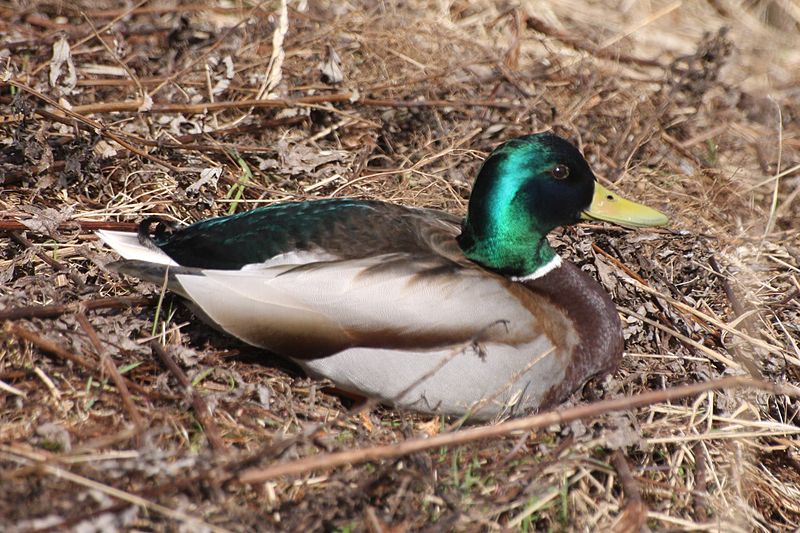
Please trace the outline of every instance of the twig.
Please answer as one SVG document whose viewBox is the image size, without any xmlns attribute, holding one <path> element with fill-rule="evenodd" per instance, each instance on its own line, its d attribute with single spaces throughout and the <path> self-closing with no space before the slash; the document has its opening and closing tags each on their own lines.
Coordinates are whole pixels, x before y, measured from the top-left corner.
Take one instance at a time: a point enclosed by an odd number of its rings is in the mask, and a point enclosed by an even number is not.
<svg viewBox="0 0 800 533">
<path fill-rule="evenodd" d="M 74 219 L 59 224 L 58 229 L 72 229 L 77 225 L 79 230 L 93 231 L 101 229 L 116 231 L 125 231 L 136 232 L 138 225 L 137 223 L 106 221 L 94 221 Z M 30 231 L 30 228 L 25 225 L 18 219 L 0 219 L 0 231 L 22 231 L 26 230 Z"/>
<path fill-rule="evenodd" d="M 783 154 L 783 128 L 782 111 L 779 103 L 771 98 L 777 110 L 777 124 L 778 136 L 777 141 L 778 145 L 775 175 L 773 191 L 768 220 L 760 243 L 758 248 L 760 252 L 766 239 L 773 231 L 776 219 L 779 196 L 779 190 L 781 171 L 781 166 Z"/>
<path fill-rule="evenodd" d="M 61 397 L 61 393 L 47 374 L 45 374 L 37 365 L 34 369 L 34 373 L 45 385 L 55 400 L 59 401 Z"/>
<path fill-rule="evenodd" d="M 642 502 L 642 497 L 638 482 L 634 478 L 631 472 L 626 458 L 623 452 L 618 448 L 612 455 L 612 463 L 620 479 L 626 498 L 630 502 Z"/>
<path fill-rule="evenodd" d="M 59 262 L 45 253 L 37 247 L 29 240 L 21 234 L 13 230 L 10 235 L 16 242 L 26 248 L 30 249 L 41 259 L 55 270 L 60 271 L 64 270 L 64 266 Z"/>
<path fill-rule="evenodd" d="M 75 313 L 76 319 L 89 338 L 100 358 L 101 363 L 109 374 L 119 393 L 124 407 L 128 413 L 135 428 L 143 430 L 146 426 L 132 399 L 122 375 L 121 374 L 100 341 L 96 331 L 87 318 L 84 311 L 81 309 Z M 137 442 L 137 447 L 141 444 Z"/>
<path fill-rule="evenodd" d="M 92 375 L 99 378 L 97 371 L 97 364 L 82 357 L 72 353 L 46 338 L 15 323 L 11 323 L 5 328 L 8 332 L 15 336 L 32 343 L 45 353 L 53 355 L 59 358 L 76 364 Z M 150 390 L 128 379 L 123 377 L 124 382 L 129 388 L 147 396 L 152 399 L 160 399 L 175 400 L 177 397 Z"/>
<path fill-rule="evenodd" d="M 27 396 L 25 392 L 4 382 L 4 381 L 0 380 L 0 391 L 10 394 L 12 394 L 23 397 L 23 398 Z"/>
<path fill-rule="evenodd" d="M 644 66 L 666 68 L 659 61 L 655 60 L 639 58 L 610 49 L 597 46 L 591 43 L 587 44 L 587 40 L 581 36 L 574 36 L 558 30 L 547 24 L 544 20 L 527 13 L 525 22 L 528 27 L 539 33 L 545 34 L 562 42 L 574 49 L 586 52 L 596 57 L 621 62 L 631 63 Z"/>
<path fill-rule="evenodd" d="M 697 441 L 693 448 L 693 453 L 695 460 L 693 497 L 693 507 L 696 521 L 705 522 L 708 518 L 706 510 L 706 505 L 705 496 L 707 489 L 706 472 L 707 468 L 704 444 L 702 441 Z"/>
<path fill-rule="evenodd" d="M 591 243 L 592 248 L 595 252 L 600 254 L 631 277 L 635 279 L 645 286 L 649 284 L 638 274 L 632 270 L 623 263 L 614 257 L 594 243 Z"/>
<path fill-rule="evenodd" d="M 714 256 L 709 256 L 709 264 L 714 272 L 718 274 L 724 291 L 731 305 L 734 314 L 734 318 L 744 315 L 748 312 L 737 296 L 731 284 L 727 275 L 723 272 Z M 751 316 L 748 316 L 741 321 L 743 326 L 751 336 L 755 337 L 759 336 L 759 331 L 754 327 Z"/>
<path fill-rule="evenodd" d="M 642 499 L 640 488 L 638 483 L 631 473 L 627 460 L 624 454 L 621 450 L 617 449 L 612 455 L 612 463 L 617 472 L 619 479 L 624 491 L 626 502 L 623 511 L 613 529 L 615 533 L 639 533 L 647 519 L 647 508 Z"/>
<path fill-rule="evenodd" d="M 509 102 L 494 100 L 404 100 L 364 98 L 355 93 L 338 93 L 327 95 L 318 95 L 295 98 L 280 98 L 265 100 L 249 99 L 227 102 L 212 102 L 196 104 L 169 104 L 155 105 L 146 113 L 156 113 L 171 114 L 175 113 L 202 114 L 232 109 L 251 108 L 284 108 L 301 107 L 324 103 L 357 104 L 374 107 L 390 107 L 403 108 L 426 107 L 483 107 L 507 109 L 524 109 L 522 105 Z M 74 106 L 73 112 L 86 114 L 116 112 L 134 112 L 138 110 L 138 102 L 106 102 L 102 103 Z"/>
<path fill-rule="evenodd" d="M 159 358 L 165 366 L 176 378 L 185 391 L 190 394 L 193 407 L 196 416 L 203 428 L 210 445 L 215 452 L 229 452 L 228 448 L 220 436 L 216 425 L 212 417 L 208 406 L 201 395 L 193 388 L 190 380 L 173 359 L 157 341 L 153 340 L 149 344 L 152 350 Z"/>
<path fill-rule="evenodd" d="M 117 298 L 100 298 L 86 301 L 67 304 L 62 304 L 39 306 L 27 306 L 0 310 L 0 321 L 25 319 L 34 318 L 54 318 L 65 314 L 72 313 L 82 307 L 87 310 L 103 309 L 108 308 L 119 308 L 139 306 L 150 306 L 154 304 L 152 298 L 142 297 L 121 297 Z"/>
<path fill-rule="evenodd" d="M 752 316 L 748 314 L 741 302 L 737 297 L 727 277 L 722 271 L 714 256 L 708 258 L 711 267 L 719 276 L 724 291 L 732 307 L 735 319 L 746 314 L 742 320 L 742 326 L 748 332 L 751 337 L 755 338 L 760 335 L 753 323 Z M 761 372 L 751 355 L 742 352 L 738 346 L 734 345 L 733 349 L 738 358 L 751 374 L 755 377 L 762 377 Z"/>
<path fill-rule="evenodd" d="M 282 476 L 303 474 L 312 471 L 387 459 L 391 459 L 435 448 L 467 444 L 472 442 L 505 436 L 518 431 L 527 431 L 544 428 L 554 424 L 562 424 L 615 411 L 628 410 L 699 394 L 703 392 L 734 387 L 749 387 L 800 398 L 800 393 L 796 389 L 745 377 L 728 377 L 721 379 L 642 393 L 634 396 L 611 399 L 561 410 L 556 410 L 495 425 L 472 428 L 425 438 L 410 439 L 399 443 L 311 456 L 264 468 L 255 468 L 243 471 L 238 477 L 238 481 L 245 484 L 259 483 Z"/>
</svg>

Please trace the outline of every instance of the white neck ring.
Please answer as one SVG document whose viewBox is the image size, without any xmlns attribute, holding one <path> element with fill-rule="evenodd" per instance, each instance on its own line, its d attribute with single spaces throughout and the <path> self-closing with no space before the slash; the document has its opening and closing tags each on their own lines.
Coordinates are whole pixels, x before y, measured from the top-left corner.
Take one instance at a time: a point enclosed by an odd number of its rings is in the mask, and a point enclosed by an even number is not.
<svg viewBox="0 0 800 533">
<path fill-rule="evenodd" d="M 557 253 L 552 259 L 529 274 L 522 276 L 514 276 L 510 278 L 512 281 L 519 282 L 531 281 L 539 278 L 562 266 L 562 260 Z"/>
</svg>

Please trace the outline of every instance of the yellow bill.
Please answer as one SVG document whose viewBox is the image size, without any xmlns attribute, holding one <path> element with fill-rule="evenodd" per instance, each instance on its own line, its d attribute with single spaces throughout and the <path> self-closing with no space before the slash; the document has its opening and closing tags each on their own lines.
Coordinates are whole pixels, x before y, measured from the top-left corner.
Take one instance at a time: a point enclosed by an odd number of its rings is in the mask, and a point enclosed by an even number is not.
<svg viewBox="0 0 800 533">
<path fill-rule="evenodd" d="M 589 208 L 582 213 L 582 218 L 588 220 L 599 220 L 611 222 L 624 227 L 634 228 L 666 225 L 668 219 L 663 213 L 641 204 L 626 199 L 610 191 L 595 180 L 593 200 Z"/>
</svg>

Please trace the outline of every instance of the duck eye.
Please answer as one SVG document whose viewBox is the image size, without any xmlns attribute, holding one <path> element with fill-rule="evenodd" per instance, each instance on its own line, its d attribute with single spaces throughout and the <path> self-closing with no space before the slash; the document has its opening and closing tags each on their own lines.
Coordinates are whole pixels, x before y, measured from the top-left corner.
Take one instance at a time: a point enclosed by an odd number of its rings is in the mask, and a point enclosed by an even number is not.
<svg viewBox="0 0 800 533">
<path fill-rule="evenodd" d="M 569 176 L 569 167 L 562 164 L 558 164 L 552 168 L 551 173 L 554 178 L 559 180 L 563 180 Z"/>
</svg>

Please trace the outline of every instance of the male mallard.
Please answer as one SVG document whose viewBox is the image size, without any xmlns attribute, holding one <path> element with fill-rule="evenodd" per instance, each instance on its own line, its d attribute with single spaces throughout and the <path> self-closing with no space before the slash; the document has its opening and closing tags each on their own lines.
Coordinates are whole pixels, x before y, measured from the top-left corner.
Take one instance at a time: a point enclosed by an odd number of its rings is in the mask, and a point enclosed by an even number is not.
<svg viewBox="0 0 800 533">
<path fill-rule="evenodd" d="M 118 270 L 161 284 L 168 272 L 168 287 L 189 301 L 194 309 L 213 325 L 247 343 L 293 359 L 310 374 L 331 379 L 340 388 L 418 411 L 487 418 L 506 413 L 523 413 L 559 403 L 590 378 L 614 371 L 621 358 L 623 343 L 620 321 L 609 295 L 590 276 L 557 256 L 544 236 L 555 227 L 575 223 L 582 217 L 605 220 L 629 226 L 661 225 L 668 220 L 661 213 L 619 197 L 600 185 L 577 148 L 552 134 L 534 134 L 510 140 L 493 151 L 482 166 L 474 186 L 465 220 L 434 210 L 407 207 L 376 201 L 337 199 L 286 203 L 199 222 L 169 233 L 159 226 L 154 237 L 149 236 L 149 221 L 142 222 L 138 235 L 104 231 L 99 236 L 126 260 L 115 264 Z"/>
</svg>

